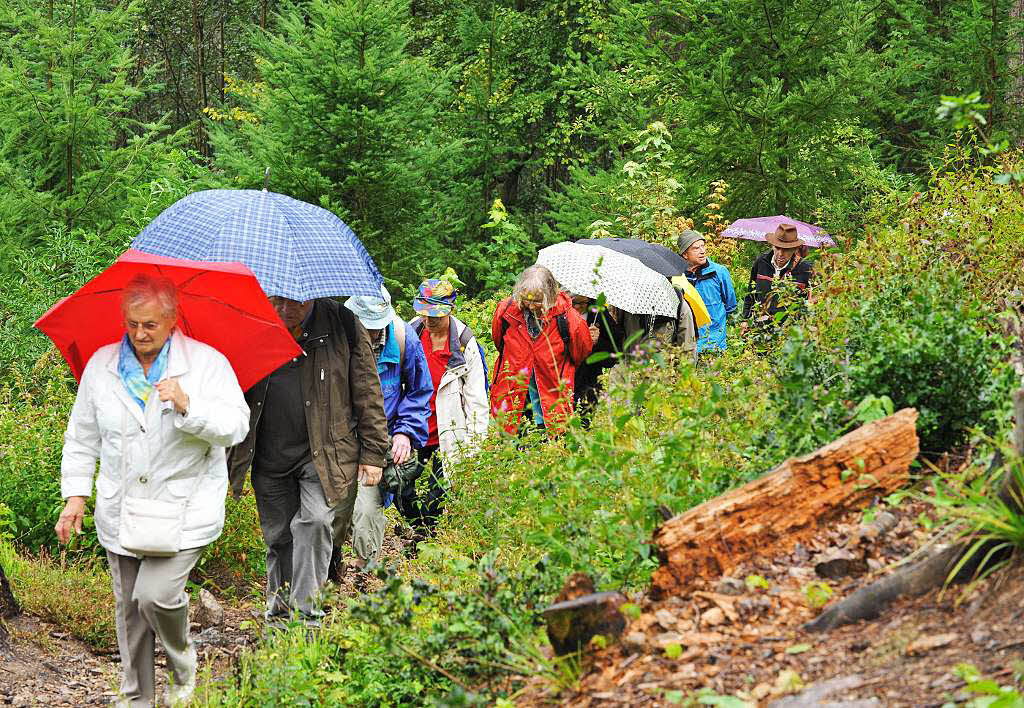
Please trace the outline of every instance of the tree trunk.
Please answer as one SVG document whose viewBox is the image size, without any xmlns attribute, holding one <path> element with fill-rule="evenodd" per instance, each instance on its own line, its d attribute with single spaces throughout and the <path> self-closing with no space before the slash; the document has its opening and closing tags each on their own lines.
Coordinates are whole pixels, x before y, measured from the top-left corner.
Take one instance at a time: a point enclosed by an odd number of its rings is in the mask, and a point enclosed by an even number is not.
<svg viewBox="0 0 1024 708">
<path fill-rule="evenodd" d="M 918 412 L 906 408 L 889 417 L 865 425 L 809 455 L 788 460 L 767 475 L 672 518 L 655 532 L 654 540 L 662 563 L 652 579 L 652 593 L 656 596 L 682 593 L 697 578 L 711 578 L 731 572 L 744 561 L 779 553 L 808 538 L 845 511 L 869 504 L 873 498 L 888 493 L 906 484 L 910 464 L 917 457 L 919 445 L 915 427 Z"/>
<path fill-rule="evenodd" d="M 200 10 L 198 0 L 192 0 L 191 6 L 194 35 L 193 39 L 196 49 L 196 88 L 198 103 L 198 118 L 196 124 L 196 148 L 198 153 L 205 157 L 209 157 L 209 149 L 204 122 L 206 114 L 205 110 L 209 105 L 206 78 L 205 42 L 203 22 L 205 11 L 205 1 L 201 12 Z"/>
<path fill-rule="evenodd" d="M 11 590 L 9 582 L 4 569 L 0 564 L 0 618 L 5 619 L 10 619 L 21 613 L 21 609 Z M 0 645 L 6 644 L 7 635 L 2 623 L 0 623 Z"/>
</svg>

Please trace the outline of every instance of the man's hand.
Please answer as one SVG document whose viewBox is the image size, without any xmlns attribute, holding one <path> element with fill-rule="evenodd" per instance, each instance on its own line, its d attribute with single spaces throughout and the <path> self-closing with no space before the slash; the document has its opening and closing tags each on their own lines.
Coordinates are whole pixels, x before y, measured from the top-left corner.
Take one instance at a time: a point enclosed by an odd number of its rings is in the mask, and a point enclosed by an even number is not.
<svg viewBox="0 0 1024 708">
<path fill-rule="evenodd" d="M 392 460 L 397 465 L 401 465 L 410 459 L 412 455 L 411 439 L 406 434 L 400 433 L 396 433 L 392 438 Z"/>
<path fill-rule="evenodd" d="M 361 464 L 358 467 L 357 475 L 360 483 L 365 486 L 374 486 L 378 484 L 381 478 L 383 469 L 377 466 Z"/>
<path fill-rule="evenodd" d="M 71 538 L 72 528 L 76 534 L 81 534 L 85 508 L 86 498 L 81 496 L 72 496 L 67 499 L 65 507 L 61 513 L 55 527 L 56 534 L 60 543 L 67 544 Z"/>
<path fill-rule="evenodd" d="M 177 379 L 174 378 L 161 381 L 154 385 L 162 402 L 172 401 L 176 412 L 183 415 L 187 413 L 189 404 L 189 398 L 183 391 L 178 383 Z"/>
<path fill-rule="evenodd" d="M 596 325 L 592 324 L 589 327 L 590 336 L 592 341 L 592 345 L 596 344 L 599 338 L 600 334 L 599 328 Z"/>
</svg>

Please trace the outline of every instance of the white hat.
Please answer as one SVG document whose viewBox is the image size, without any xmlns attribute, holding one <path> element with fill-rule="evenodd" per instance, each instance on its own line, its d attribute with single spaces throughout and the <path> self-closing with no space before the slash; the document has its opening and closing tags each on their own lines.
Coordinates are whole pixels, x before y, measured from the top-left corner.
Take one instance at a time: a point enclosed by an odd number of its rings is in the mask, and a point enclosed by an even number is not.
<svg viewBox="0 0 1024 708">
<path fill-rule="evenodd" d="M 353 296 L 346 301 L 345 306 L 353 312 L 360 320 L 366 329 L 377 330 L 386 328 L 388 324 L 396 318 L 396 314 L 391 304 L 391 297 L 387 289 L 382 284 L 380 297 L 368 296 Z"/>
</svg>

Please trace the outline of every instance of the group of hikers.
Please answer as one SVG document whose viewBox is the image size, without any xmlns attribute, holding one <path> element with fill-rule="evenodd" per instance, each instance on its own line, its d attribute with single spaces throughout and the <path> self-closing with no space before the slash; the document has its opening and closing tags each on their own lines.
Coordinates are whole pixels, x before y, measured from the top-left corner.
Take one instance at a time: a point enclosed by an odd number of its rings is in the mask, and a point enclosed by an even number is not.
<svg viewBox="0 0 1024 708">
<path fill-rule="evenodd" d="M 119 696 L 123 705 L 151 705 L 154 699 L 154 639 L 160 636 L 170 669 L 169 703 L 186 701 L 194 689 L 197 659 L 189 631 L 186 579 L 203 551 L 222 532 L 227 488 L 238 498 L 249 475 L 266 547 L 266 618 L 271 623 L 293 616 L 315 627 L 324 613 L 320 598 L 327 583 L 348 573 L 340 548 L 352 542 L 351 571 L 359 578 L 378 561 L 388 526 L 384 510 L 393 503 L 412 529 L 412 544 L 431 535 L 443 513 L 450 469 L 477 450 L 493 418 L 511 435 L 537 425 L 557 434 L 576 408 L 589 409 L 598 400 L 603 370 L 617 359 L 586 363 L 593 351 L 619 352 L 639 341 L 676 346 L 689 357 L 727 347 L 727 317 L 738 309 L 729 269 L 708 259 L 703 234 L 690 230 L 677 235 L 677 251 L 688 262 L 683 278 L 698 294 L 711 322 L 700 327 L 684 297 L 677 318 L 636 315 L 563 290 L 545 266 L 532 265 L 520 274 L 511 294 L 494 311 L 490 335 L 498 354 L 492 382 L 483 350 L 470 327 L 456 316 L 458 292 L 448 279 L 423 281 L 411 305 L 417 316 L 407 322 L 397 315 L 385 287 L 378 297 L 297 301 L 273 296 L 268 299 L 303 352 L 243 393 L 225 356 L 177 330 L 178 295 L 172 282 L 154 275 L 137 275 L 122 292 L 125 338 L 99 349 L 86 364 L 66 432 L 61 469 L 61 490 L 66 503 L 54 530 L 63 543 L 80 530 L 95 476 L 97 536 L 107 553 L 116 601 L 116 627 L 123 673 Z M 773 248 L 755 261 L 744 309 L 747 321 L 774 315 L 775 282 L 792 281 L 806 294 L 812 273 L 794 226 L 783 226 L 767 239 Z M 180 552 L 162 556 L 139 555 L 124 546 L 123 515 L 130 514 L 131 493 L 186 501 Z"/>
</svg>

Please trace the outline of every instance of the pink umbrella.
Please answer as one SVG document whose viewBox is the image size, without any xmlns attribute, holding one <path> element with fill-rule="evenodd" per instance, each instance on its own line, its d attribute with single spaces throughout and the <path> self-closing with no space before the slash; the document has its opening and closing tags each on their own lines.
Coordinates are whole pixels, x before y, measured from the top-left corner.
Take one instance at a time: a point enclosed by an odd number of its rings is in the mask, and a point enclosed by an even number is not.
<svg viewBox="0 0 1024 708">
<path fill-rule="evenodd" d="M 722 234 L 723 236 L 740 239 L 760 241 L 765 241 L 767 236 L 773 233 L 780 224 L 791 224 L 796 226 L 797 232 L 802 241 L 809 247 L 835 246 L 834 240 L 824 231 L 820 227 L 787 217 L 783 215 L 761 217 L 735 220 Z"/>
</svg>

